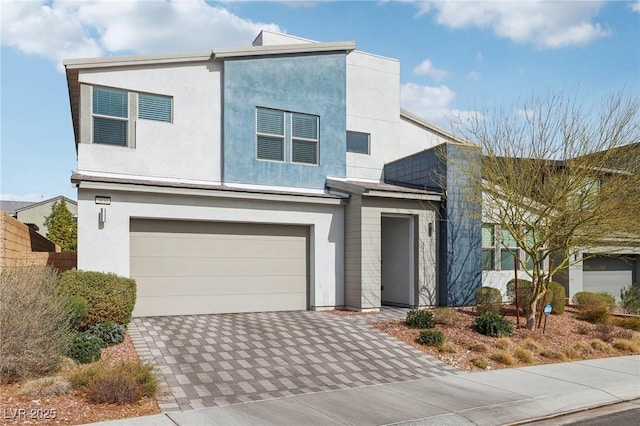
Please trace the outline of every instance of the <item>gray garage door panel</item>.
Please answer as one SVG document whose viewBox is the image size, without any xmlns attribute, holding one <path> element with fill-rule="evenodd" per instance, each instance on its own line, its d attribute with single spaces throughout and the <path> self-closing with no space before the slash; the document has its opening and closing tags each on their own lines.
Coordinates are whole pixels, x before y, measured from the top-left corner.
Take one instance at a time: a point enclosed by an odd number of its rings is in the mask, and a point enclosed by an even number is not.
<svg viewBox="0 0 640 426">
<path fill-rule="evenodd" d="M 307 308 L 308 257 L 307 253 L 308 227 L 300 226 L 221 223 L 156 220 L 132 220 L 130 232 L 130 275 L 137 280 L 138 288 L 138 297 L 134 316 L 174 315 L 285 310 L 303 310 Z"/>
<path fill-rule="evenodd" d="M 627 287 L 633 285 L 633 272 L 635 263 L 635 259 L 631 257 L 626 258 L 613 256 L 611 257 L 603 256 L 599 256 L 585 260 L 583 268 L 583 287 L 584 291 L 599 292 L 607 292 L 619 299 L 621 287 Z"/>
</svg>

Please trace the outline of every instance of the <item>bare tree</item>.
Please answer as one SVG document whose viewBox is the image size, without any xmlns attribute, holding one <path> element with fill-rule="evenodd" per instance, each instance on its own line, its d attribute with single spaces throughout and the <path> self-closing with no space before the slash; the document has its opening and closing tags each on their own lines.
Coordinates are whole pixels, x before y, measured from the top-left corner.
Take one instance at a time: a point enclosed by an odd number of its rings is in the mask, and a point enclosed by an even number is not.
<svg viewBox="0 0 640 426">
<path fill-rule="evenodd" d="M 522 256 L 516 256 L 520 269 L 530 276 L 533 287 L 533 296 L 528 310 L 527 328 L 534 329 L 537 303 L 546 293 L 550 278 L 576 260 L 575 251 L 604 246 L 638 245 L 640 226 L 640 141 L 639 98 L 621 93 L 607 97 L 597 108 L 587 108 L 574 97 L 551 93 L 540 97 L 533 96 L 522 108 L 511 111 L 497 111 L 476 116 L 464 124 L 464 137 L 478 144 L 481 155 L 468 155 L 463 168 L 475 194 L 482 193 L 484 220 L 498 225 L 512 235 Z M 482 178 L 478 177 L 477 170 L 482 170 Z"/>
</svg>

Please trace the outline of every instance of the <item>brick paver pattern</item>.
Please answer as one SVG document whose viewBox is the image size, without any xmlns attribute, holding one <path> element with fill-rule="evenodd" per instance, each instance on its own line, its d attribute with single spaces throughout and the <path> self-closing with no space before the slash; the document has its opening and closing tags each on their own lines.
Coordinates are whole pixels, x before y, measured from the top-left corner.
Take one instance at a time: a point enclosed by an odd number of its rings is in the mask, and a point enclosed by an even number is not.
<svg viewBox="0 0 640 426">
<path fill-rule="evenodd" d="M 143 360 L 157 366 L 164 390 L 158 399 L 162 411 L 173 411 L 226 405 L 302 394 L 412 380 L 457 373 L 454 368 L 372 327 L 368 322 L 392 318 L 404 318 L 406 309 L 385 309 L 378 314 L 343 317 L 321 312 L 306 311 L 135 318 L 128 329 L 137 351 Z"/>
</svg>

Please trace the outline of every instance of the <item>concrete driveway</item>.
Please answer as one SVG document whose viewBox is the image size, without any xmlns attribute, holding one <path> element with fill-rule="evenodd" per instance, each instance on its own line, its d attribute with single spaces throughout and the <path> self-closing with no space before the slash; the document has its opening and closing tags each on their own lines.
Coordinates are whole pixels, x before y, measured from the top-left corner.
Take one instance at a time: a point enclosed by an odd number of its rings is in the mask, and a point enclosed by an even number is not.
<svg viewBox="0 0 640 426">
<path fill-rule="evenodd" d="M 456 370 L 440 361 L 370 326 L 368 322 L 391 318 L 405 318 L 406 309 L 385 309 L 379 314 L 344 317 L 321 312 L 307 311 L 135 318 L 128 329 L 141 359 L 156 364 L 167 390 L 158 398 L 162 411 L 172 411 L 226 405 L 296 395 L 390 383 L 456 374 Z"/>
</svg>

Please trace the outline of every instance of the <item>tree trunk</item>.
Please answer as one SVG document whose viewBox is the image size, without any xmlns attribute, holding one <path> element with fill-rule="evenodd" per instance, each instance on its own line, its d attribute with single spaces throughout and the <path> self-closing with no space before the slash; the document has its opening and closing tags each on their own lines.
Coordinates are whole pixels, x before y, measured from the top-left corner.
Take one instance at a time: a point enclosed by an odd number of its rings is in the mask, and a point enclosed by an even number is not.
<svg viewBox="0 0 640 426">
<path fill-rule="evenodd" d="M 529 330 L 534 330 L 535 328 L 536 322 L 536 318 L 538 299 L 534 296 L 530 302 L 530 303 L 527 316 L 526 327 Z"/>
</svg>

